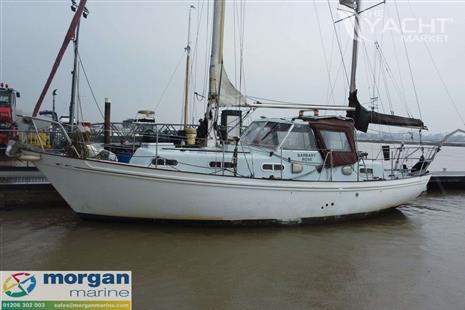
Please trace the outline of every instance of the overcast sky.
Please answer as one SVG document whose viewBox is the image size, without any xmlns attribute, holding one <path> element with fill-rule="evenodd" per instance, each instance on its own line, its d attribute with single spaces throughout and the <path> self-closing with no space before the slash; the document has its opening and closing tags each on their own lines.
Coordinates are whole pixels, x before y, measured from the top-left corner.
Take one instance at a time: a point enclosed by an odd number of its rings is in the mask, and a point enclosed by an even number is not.
<svg viewBox="0 0 465 310">
<path fill-rule="evenodd" d="M 161 122 L 180 122 L 184 79 L 184 49 L 187 37 L 187 18 L 190 3 L 195 5 L 192 22 L 193 73 L 191 77 L 191 118 L 197 120 L 205 110 L 205 103 L 195 99 L 194 92 L 205 94 L 205 61 L 208 57 L 209 31 L 211 27 L 212 2 L 200 1 L 89 1 L 87 5 L 91 15 L 81 23 L 80 53 L 87 73 L 100 105 L 106 96 L 112 99 L 112 119 L 118 121 L 133 117 L 138 109 L 156 109 L 157 120 Z M 368 104 L 373 94 L 380 97 L 376 104 L 378 110 L 419 117 L 420 113 L 432 132 L 443 132 L 464 126 L 460 115 L 465 116 L 465 1 L 397 1 L 387 1 L 386 5 L 382 5 L 364 14 L 362 21 L 362 42 L 360 51 L 358 77 L 359 98 L 362 103 Z M 327 1 L 230 1 L 227 5 L 225 39 L 225 66 L 233 83 L 239 84 L 240 38 L 244 34 L 243 54 L 245 78 L 240 82 L 247 95 L 294 102 L 347 104 L 348 87 L 337 43 L 339 39 L 347 71 L 350 71 L 350 58 L 352 19 L 337 23 L 335 33 Z M 31 113 L 54 61 L 72 17 L 69 1 L 40 1 L 0 0 L 0 79 L 21 92 L 18 108 L 27 113 Z M 60 115 L 67 115 L 70 94 L 72 59 L 71 45 L 50 88 L 58 88 L 57 109 Z M 101 121 L 82 73 L 80 92 L 84 117 L 92 121 Z M 333 0 L 330 4 L 334 20 L 348 15 Z M 288 116 L 289 112 L 260 110 L 254 113 L 255 118 L 261 115 Z M 407 59 L 409 58 L 420 105 L 418 109 Z M 42 109 L 51 109 L 51 91 L 49 91 Z M 379 42 L 383 59 L 380 71 L 380 53 L 375 50 L 375 40 Z M 365 1 L 363 7 L 377 3 Z M 451 99 L 441 81 L 447 85 Z M 245 4 L 244 14 L 239 10 Z M 373 82 L 373 72 L 377 78 Z"/>
</svg>

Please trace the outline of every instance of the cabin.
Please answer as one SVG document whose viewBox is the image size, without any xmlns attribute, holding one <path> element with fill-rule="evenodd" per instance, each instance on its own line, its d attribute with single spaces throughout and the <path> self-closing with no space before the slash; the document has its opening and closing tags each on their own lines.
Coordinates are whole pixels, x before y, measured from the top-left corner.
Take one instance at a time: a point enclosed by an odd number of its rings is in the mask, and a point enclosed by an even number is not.
<svg viewBox="0 0 465 310">
<path fill-rule="evenodd" d="M 179 171 L 186 171 L 198 173 L 272 179 L 327 181 L 352 181 L 384 179 L 384 170 L 381 164 L 365 160 L 357 151 L 354 134 L 355 130 L 351 119 L 334 117 L 304 117 L 291 119 L 274 119 L 262 118 L 252 122 L 242 135 L 237 144 L 224 144 L 222 148 L 188 147 L 177 147 L 169 143 L 160 144 L 150 143 L 144 144 L 136 151 L 129 164 Z"/>
</svg>

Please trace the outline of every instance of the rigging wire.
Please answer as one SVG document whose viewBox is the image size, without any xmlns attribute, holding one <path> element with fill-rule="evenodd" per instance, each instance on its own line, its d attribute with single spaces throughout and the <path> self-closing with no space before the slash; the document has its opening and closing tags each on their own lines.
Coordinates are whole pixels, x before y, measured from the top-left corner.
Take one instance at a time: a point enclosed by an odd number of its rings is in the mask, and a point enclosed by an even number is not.
<svg viewBox="0 0 465 310">
<path fill-rule="evenodd" d="M 333 36 L 332 35 L 331 44 L 329 56 L 329 61 L 328 68 L 332 68 L 333 64 L 333 61 L 334 57 L 333 57 L 335 50 L 335 37 Z M 326 89 L 325 102 L 327 105 L 328 103 L 329 105 L 331 93 L 332 94 L 334 98 L 334 89 L 330 86 L 332 86 L 331 80 L 329 78 Z M 337 78 L 337 72 L 336 74 L 336 80 Z"/>
<path fill-rule="evenodd" d="M 373 69 L 372 80 L 373 86 L 372 91 L 373 89 L 371 101 L 372 99 L 372 109 L 373 111 L 376 107 L 376 102 L 380 99 L 381 95 L 377 89 L 378 81 L 377 79 L 378 75 L 378 65 L 379 63 L 379 70 L 381 70 L 381 65 L 382 65 L 381 61 L 378 62 L 378 54 L 376 48 L 373 51 Z M 381 31 L 380 39 L 375 38 L 375 47 L 380 42 L 382 43 L 384 39 L 384 31 Z M 385 11 L 383 8 L 382 13 L 382 20 L 381 25 L 385 25 Z M 375 34 L 377 33 L 376 31 Z"/>
<path fill-rule="evenodd" d="M 192 52 L 192 56 L 193 60 L 191 63 L 190 73 L 192 82 L 190 89 L 195 90 L 197 86 L 198 66 L 198 58 L 199 34 L 201 23 L 204 7 L 204 1 L 200 6 L 200 0 L 196 4 L 196 18 L 197 24 L 193 51 Z M 191 103 L 191 109 L 189 109 L 190 113 L 189 118 L 193 124 L 196 120 L 194 119 L 197 114 L 197 105 L 195 104 L 196 98 L 195 91 L 191 91 L 190 101 Z"/>
<path fill-rule="evenodd" d="M 391 115 L 394 115 L 394 109 L 392 103 L 391 95 L 389 89 L 388 83 L 387 82 L 386 73 L 384 70 L 380 70 L 382 71 L 383 84 L 384 83 L 386 94 L 389 106 Z"/>
<path fill-rule="evenodd" d="M 456 101 L 455 101 L 450 92 L 445 81 L 442 76 L 438 67 L 436 61 L 435 61 L 430 48 L 426 41 L 423 40 L 423 43 L 427 51 L 429 57 L 438 76 L 451 103 L 462 123 L 465 125 L 465 120 L 462 114 L 458 108 Z M 408 0 L 409 8 L 411 12 L 411 14 L 415 17 L 416 17 L 413 9 L 410 0 Z"/>
<path fill-rule="evenodd" d="M 375 47 L 380 47 L 384 41 L 384 31 L 381 31 L 380 41 L 375 41 L 374 58 L 373 86 L 373 105 L 377 99 L 381 107 L 382 112 L 385 113 L 384 100 L 382 96 L 379 88 L 379 84 L 381 79 L 381 75 L 383 74 L 383 62 L 382 58 L 379 54 L 380 50 Z M 389 10 L 385 4 L 382 11 L 382 21 L 381 25 L 385 25 L 386 13 Z M 387 126 L 387 130 L 392 140 L 393 138 L 392 127 Z M 401 94 L 404 99 L 404 103 L 406 104 L 405 96 L 405 92 L 402 88 Z M 376 71 L 378 66 L 379 64 L 379 69 L 378 74 Z M 389 93 L 389 89 L 386 89 L 386 92 Z M 391 106 L 393 105 L 389 102 L 387 103 Z M 379 60 L 378 62 L 376 61 L 377 57 Z M 382 127 L 379 124 L 378 128 Z M 396 54 L 396 60 L 398 60 Z M 403 84 L 401 80 L 401 85 Z"/>
<path fill-rule="evenodd" d="M 387 60 L 379 45 L 379 44 L 375 46 L 380 56 L 380 60 L 383 62 L 384 61 L 385 70 L 389 77 L 392 81 L 393 84 L 400 94 L 400 100 L 403 101 L 406 109 L 407 114 L 411 117 L 411 115 L 405 96 L 402 96 L 402 88 L 397 82 L 393 75 L 393 73 L 388 61 Z"/>
<path fill-rule="evenodd" d="M 316 0 L 313 1 L 314 9 L 318 26 L 319 33 L 321 46 L 322 46 L 323 50 L 324 59 L 325 63 L 325 67 L 327 72 L 328 77 L 328 81 L 330 84 L 331 78 L 331 74 L 328 62 L 327 56 L 325 52 L 325 45 L 323 40 L 323 36 L 321 27 L 319 15 L 316 3 Z M 328 87 L 328 91 L 329 95 L 332 99 L 334 105 L 336 104 L 334 96 L 334 92 L 332 87 L 331 89 L 329 84 Z"/>
<path fill-rule="evenodd" d="M 333 13 L 330 2 L 330 0 L 327 0 L 327 2 L 331 17 L 332 21 L 333 27 L 337 41 L 341 59 L 342 61 L 343 66 L 347 84 L 347 85 L 351 84 L 349 82 L 349 77 L 346 66 L 344 61 L 344 57 L 341 46 L 340 41 L 337 30 Z"/>
<path fill-rule="evenodd" d="M 199 69 L 198 70 L 199 54 L 199 38 L 200 30 L 202 23 L 205 5 L 205 1 L 202 1 L 198 0 L 196 7 L 196 23 L 195 40 L 194 47 L 192 53 L 192 57 L 193 61 L 191 63 L 189 78 L 192 82 L 190 85 L 191 96 L 191 100 L 190 100 L 192 108 L 189 109 L 190 113 L 189 117 L 192 123 L 195 123 L 195 117 L 197 114 L 197 102 L 202 101 L 198 99 L 204 96 L 197 96 L 198 94 L 195 90 L 197 89 Z M 207 9 L 208 11 L 208 4 Z"/>
<path fill-rule="evenodd" d="M 395 60 L 396 72 L 400 82 L 399 84 L 401 99 L 403 101 L 406 108 L 408 114 L 411 115 L 408 109 L 409 103 L 408 105 L 407 93 L 405 87 L 406 83 L 404 83 L 404 80 L 399 59 L 398 51 L 396 45 L 396 41 L 395 41 L 393 32 L 392 31 L 390 36 L 391 40 L 391 44 L 393 49 L 394 58 Z M 386 6 L 386 11 L 389 12 L 389 8 L 390 7 Z M 395 72 L 392 69 L 391 72 Z"/>
<path fill-rule="evenodd" d="M 408 102 L 406 94 L 407 93 L 405 89 L 405 84 L 403 80 L 403 75 L 401 72 L 401 67 L 398 54 L 399 54 L 396 46 L 393 32 L 390 32 L 391 45 L 393 49 L 393 51 L 397 73 L 400 83 L 400 87 L 402 91 L 401 93 L 403 100 L 406 105 L 408 105 Z M 390 13 L 389 6 L 385 6 L 386 10 L 386 12 Z"/>
<path fill-rule="evenodd" d="M 334 90 L 336 86 L 338 80 L 341 75 L 339 74 L 342 68 L 345 68 L 343 60 L 341 60 L 336 71 L 335 77 L 336 75 L 336 77 L 333 82 L 330 81 L 331 92 L 334 92 Z M 349 48 L 349 44 L 350 38 L 348 38 L 345 45 L 344 54 L 346 53 L 346 52 Z"/>
<path fill-rule="evenodd" d="M 80 71 L 78 66 L 76 72 L 75 71 L 76 79 L 76 107 L 75 105 L 76 113 L 76 125 L 80 123 L 83 119 L 82 103 L 81 99 L 80 90 Z M 74 120 L 72 120 L 72 124 L 74 124 Z"/>
<path fill-rule="evenodd" d="M 182 62 L 184 58 L 184 51 L 183 51 L 177 65 L 176 65 L 175 69 L 171 75 L 166 86 L 162 92 L 159 98 L 157 103 L 154 108 L 155 112 L 156 111 L 158 107 L 162 102 L 163 98 L 171 83 L 175 75 L 178 70 L 180 65 Z"/>
<path fill-rule="evenodd" d="M 367 65 L 363 66 L 364 70 L 364 73 L 366 77 L 367 82 L 366 85 L 368 93 L 369 94 L 371 94 L 372 88 L 371 89 L 371 85 L 369 82 L 371 75 L 370 71 L 371 72 L 373 72 L 371 65 L 371 60 L 368 54 L 368 50 L 366 44 L 364 40 L 361 41 L 361 46 L 362 44 L 364 54 L 362 55 L 365 57 Z"/>
<path fill-rule="evenodd" d="M 380 67 L 378 75 L 378 82 L 374 84 L 374 88 L 377 91 L 382 113 L 386 114 L 386 112 L 383 97 L 382 99 L 379 83 L 380 80 L 381 82 L 381 77 L 383 77 L 383 81 L 385 81 L 385 77 L 384 72 L 382 69 L 381 57 L 380 60 Z M 390 95 L 389 89 L 386 85 L 386 91 L 385 89 L 387 99 L 388 101 L 388 106 L 389 104 L 391 114 L 393 114 L 393 110 Z M 393 139 L 393 135 L 392 130 L 390 126 L 387 126 L 388 133 L 390 134 L 391 138 L 392 139 Z M 381 125 L 378 126 L 381 127 Z"/>
<path fill-rule="evenodd" d="M 385 75 L 382 64 L 383 66 L 382 58 L 378 57 L 380 52 L 381 51 L 376 48 L 373 49 L 373 67 L 371 67 L 371 63 L 370 58 L 368 54 L 368 49 L 365 42 L 363 42 L 364 46 L 365 55 L 368 60 L 369 71 L 372 71 L 372 76 L 373 80 L 372 89 L 371 105 L 372 110 L 381 110 L 382 114 L 386 114 L 385 101 L 381 93 L 380 84 L 383 76 L 383 81 L 386 88 L 385 92 L 391 114 L 394 114 L 394 109 L 392 104 L 391 95 L 388 87 L 386 81 Z M 384 4 L 382 12 L 382 20 L 381 25 L 385 25 L 387 6 Z M 379 40 L 375 39 L 375 47 L 380 45 L 379 42 L 384 42 L 384 31 L 381 31 Z M 379 129 L 378 131 L 384 134 L 389 134 L 393 140 L 392 128 L 388 125 L 387 127 L 388 132 L 385 132 Z M 381 125 L 377 125 L 378 128 L 384 127 Z M 379 101 L 379 105 L 375 104 Z M 375 30 L 375 36 L 377 33 Z"/>
<path fill-rule="evenodd" d="M 413 72 L 407 47 L 406 44 L 404 37 L 403 39 L 404 33 L 402 27 L 400 27 L 400 31 L 401 31 L 403 45 L 407 61 L 410 74 L 411 80 L 418 109 L 420 117 L 421 120 L 422 118 L 422 114 L 420 105 L 416 86 L 415 81 L 413 76 Z M 394 0 L 396 11 L 396 13 L 398 20 L 400 26 L 401 22 L 399 10 L 397 0 Z"/>
<path fill-rule="evenodd" d="M 90 91 L 95 104 L 98 110 L 100 115 L 101 115 L 102 119 L 104 119 L 104 115 L 99 105 L 95 95 L 94 91 L 87 74 L 83 63 L 81 58 L 80 53 L 78 53 L 78 57 L 79 63 L 85 78 Z"/>
<path fill-rule="evenodd" d="M 291 105 L 304 105 L 309 103 L 287 101 L 280 100 L 267 98 L 254 96 L 249 95 L 245 97 L 248 99 L 249 99 L 261 101 L 266 101 L 274 103 L 288 104 Z"/>
</svg>

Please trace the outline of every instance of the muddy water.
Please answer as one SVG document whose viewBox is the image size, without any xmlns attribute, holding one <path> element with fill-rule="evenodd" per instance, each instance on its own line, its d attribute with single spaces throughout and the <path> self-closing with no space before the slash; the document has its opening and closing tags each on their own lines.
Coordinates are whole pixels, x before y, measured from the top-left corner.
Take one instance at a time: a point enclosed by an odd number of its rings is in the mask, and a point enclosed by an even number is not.
<svg viewBox="0 0 465 310">
<path fill-rule="evenodd" d="M 465 191 L 443 195 L 429 194 L 418 199 L 413 203 L 376 218 L 326 225 L 290 227 L 247 227 L 239 228 L 163 226 L 150 223 L 122 223 L 92 222 L 80 220 L 66 207 L 24 207 L 0 211 L 0 252 L 1 270 L 32 270 L 133 270 L 134 309 L 411 309 L 465 309 Z"/>
</svg>

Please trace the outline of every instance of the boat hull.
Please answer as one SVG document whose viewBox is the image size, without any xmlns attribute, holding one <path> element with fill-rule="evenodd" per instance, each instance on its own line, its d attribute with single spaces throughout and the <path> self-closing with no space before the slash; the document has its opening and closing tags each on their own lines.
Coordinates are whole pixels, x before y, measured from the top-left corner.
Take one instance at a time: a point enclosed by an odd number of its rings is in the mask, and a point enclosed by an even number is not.
<svg viewBox="0 0 465 310">
<path fill-rule="evenodd" d="M 256 179 L 208 175 L 148 168 L 124 164 L 91 160 L 83 160 L 43 153 L 40 160 L 35 163 L 75 212 L 94 216 L 172 220 L 239 221 L 270 221 L 288 223 L 365 214 L 382 211 L 409 202 L 425 191 L 430 175 L 397 180 L 358 182 L 320 182 Z"/>
</svg>

